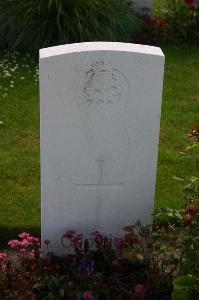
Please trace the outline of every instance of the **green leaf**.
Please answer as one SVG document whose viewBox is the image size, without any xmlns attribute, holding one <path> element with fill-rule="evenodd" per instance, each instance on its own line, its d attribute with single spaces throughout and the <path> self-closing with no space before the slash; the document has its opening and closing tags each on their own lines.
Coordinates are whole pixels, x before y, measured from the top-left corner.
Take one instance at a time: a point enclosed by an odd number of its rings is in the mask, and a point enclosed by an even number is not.
<svg viewBox="0 0 199 300">
<path fill-rule="evenodd" d="M 33 287 L 33 289 L 37 289 L 45 287 L 46 285 L 45 281 L 40 281 L 36 283 Z"/>
<path fill-rule="evenodd" d="M 188 184 L 184 186 L 184 190 L 188 190 L 192 189 L 192 185 L 193 184 L 189 183 Z"/>
<path fill-rule="evenodd" d="M 59 290 L 59 293 L 62 298 L 64 298 L 64 289 L 63 288 Z"/>
<path fill-rule="evenodd" d="M 174 290 L 172 293 L 171 299 L 174 300 L 196 300 L 193 298 L 195 298 L 192 293 L 191 291 L 187 290 Z"/>
<path fill-rule="evenodd" d="M 195 143 L 186 147 L 186 151 L 188 151 L 194 148 L 199 146 L 198 143 Z"/>
<path fill-rule="evenodd" d="M 181 276 L 177 278 L 173 281 L 173 283 L 174 289 L 178 289 L 176 290 L 182 289 L 193 288 L 197 287 L 197 285 L 199 281 L 199 279 L 193 276 L 194 277 L 188 276 Z"/>
<path fill-rule="evenodd" d="M 176 218 L 177 218 L 181 220 L 183 219 L 183 218 L 182 214 L 178 213 L 175 214 Z"/>
<path fill-rule="evenodd" d="M 194 176 L 190 176 L 189 175 L 188 180 L 193 183 L 194 182 L 198 180 L 198 178 Z"/>
<path fill-rule="evenodd" d="M 180 178 L 180 177 L 175 176 L 172 178 L 178 181 L 182 182 L 186 179 L 183 178 Z"/>
<path fill-rule="evenodd" d="M 170 211 L 167 215 L 170 217 L 173 217 L 173 213 L 171 212 Z"/>
</svg>

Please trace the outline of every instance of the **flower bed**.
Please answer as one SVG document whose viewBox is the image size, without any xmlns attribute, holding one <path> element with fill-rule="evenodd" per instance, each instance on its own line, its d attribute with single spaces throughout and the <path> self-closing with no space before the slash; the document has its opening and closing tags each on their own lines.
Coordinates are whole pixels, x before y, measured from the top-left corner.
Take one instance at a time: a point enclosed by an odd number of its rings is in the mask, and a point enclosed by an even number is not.
<svg viewBox="0 0 199 300">
<path fill-rule="evenodd" d="M 150 226 L 143 227 L 139 221 L 135 224 L 124 228 L 125 237 L 107 237 L 98 230 L 91 232 L 90 236 L 86 237 L 74 231 L 67 231 L 62 238 L 62 243 L 65 248 L 74 250 L 62 257 L 57 257 L 49 252 L 47 258 L 43 257 L 38 238 L 31 236 L 25 232 L 19 235 L 19 239 L 12 240 L 7 243 L 12 251 L 0 253 L 0 299 L 82 299 L 86 300 L 105 299 L 170 299 L 172 293 L 172 299 L 186 299 L 181 297 L 186 295 L 187 299 L 197 299 L 199 292 L 198 286 L 199 280 L 199 261 L 198 257 L 199 241 L 198 237 L 199 223 L 198 207 L 194 204 L 186 205 L 186 210 L 158 209 L 154 217 L 154 229 Z M 45 240 L 45 245 L 48 249 L 50 241 Z"/>
<path fill-rule="evenodd" d="M 175 300 L 191 300 L 199 299 L 199 240 L 198 236 L 199 228 L 199 187 L 196 176 L 185 178 L 174 177 L 183 183 L 186 194 L 187 203 L 184 209 L 157 209 L 154 215 L 154 225 L 142 226 L 139 220 L 135 224 L 124 227 L 124 235 L 116 237 L 106 236 L 98 230 L 92 231 L 88 237 L 72 230 L 64 232 L 61 242 L 66 251 L 66 255 L 62 257 L 57 257 L 49 251 L 50 240 L 43 241 L 48 255 L 44 257 L 41 250 L 39 239 L 25 232 L 20 234 L 18 239 L 11 240 L 7 243 L 11 250 L 0 254 L 0 299 L 38 300 L 42 299 L 51 300 L 65 299 L 76 300 L 126 300 L 130 299 L 135 300 L 147 299 L 160 300 L 170 299 Z M 199 145 L 199 124 L 188 135 L 193 141 L 182 155 Z"/>
</svg>

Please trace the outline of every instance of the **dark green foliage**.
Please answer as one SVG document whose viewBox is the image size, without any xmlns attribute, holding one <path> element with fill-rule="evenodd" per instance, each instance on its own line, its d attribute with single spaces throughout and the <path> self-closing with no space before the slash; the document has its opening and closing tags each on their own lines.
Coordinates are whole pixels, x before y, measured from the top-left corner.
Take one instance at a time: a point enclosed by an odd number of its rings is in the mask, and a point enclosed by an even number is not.
<svg viewBox="0 0 199 300">
<path fill-rule="evenodd" d="M 138 31 L 134 37 L 134 41 L 138 43 L 153 45 L 161 45 L 179 42 L 192 42 L 197 43 L 199 40 L 199 2 L 195 1 L 192 3 L 188 0 L 156 0 L 154 6 L 153 14 L 151 16 L 147 15 L 140 15 L 140 17 L 143 21 L 143 25 L 140 31 Z"/>
<path fill-rule="evenodd" d="M 193 300 L 197 299 L 197 288 L 199 283 L 199 279 L 198 278 L 191 275 L 189 276 L 180 276 L 176 278 L 173 282 L 174 292 L 173 290 L 172 296 L 172 300 L 184 300 L 182 299 L 189 300 Z"/>
<path fill-rule="evenodd" d="M 131 35 L 133 30 L 137 30 L 138 24 L 138 19 L 128 5 L 125 0 L 19 0 L 5 0 L 0 2 L 0 42 L 1 48 L 5 48 L 37 52 L 39 48 L 68 43 L 88 41 L 129 41 Z"/>
<path fill-rule="evenodd" d="M 165 9 L 161 9 L 157 10 L 157 13 L 167 20 L 163 25 L 167 31 L 168 36 L 169 35 L 167 40 L 171 42 L 180 41 L 186 41 L 193 42 L 193 41 L 197 42 L 199 39 L 199 7 L 195 0 L 193 5 L 191 2 L 183 0 L 167 0 Z"/>
</svg>

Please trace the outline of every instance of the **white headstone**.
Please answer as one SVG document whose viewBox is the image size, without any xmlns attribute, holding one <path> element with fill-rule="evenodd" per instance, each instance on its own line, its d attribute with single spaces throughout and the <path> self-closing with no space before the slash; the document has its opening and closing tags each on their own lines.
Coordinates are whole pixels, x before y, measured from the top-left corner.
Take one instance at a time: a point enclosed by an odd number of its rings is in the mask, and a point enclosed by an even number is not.
<svg viewBox="0 0 199 300">
<path fill-rule="evenodd" d="M 131 224 L 139 219 L 144 224 L 151 223 L 154 200 L 159 134 L 164 62 L 164 56 L 160 48 L 133 44 L 100 42 L 65 45 L 40 50 L 40 87 L 41 109 L 41 177 L 42 199 L 42 240 L 47 239 L 51 241 L 51 251 L 61 255 L 63 251 L 60 241 L 62 234 L 68 229 L 73 229 L 86 233 L 99 227 L 106 234 L 121 232 L 123 225 Z"/>
</svg>

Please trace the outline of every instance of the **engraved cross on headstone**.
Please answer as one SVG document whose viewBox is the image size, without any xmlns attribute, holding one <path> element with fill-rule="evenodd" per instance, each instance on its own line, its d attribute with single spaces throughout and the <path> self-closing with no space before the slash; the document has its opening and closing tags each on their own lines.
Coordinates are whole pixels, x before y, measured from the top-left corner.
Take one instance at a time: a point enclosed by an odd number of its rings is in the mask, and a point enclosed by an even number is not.
<svg viewBox="0 0 199 300">
<path fill-rule="evenodd" d="M 100 156 L 96 161 L 98 166 L 97 173 L 97 183 L 76 183 L 75 186 L 84 188 L 95 187 L 96 187 L 97 196 L 96 213 L 96 228 L 100 228 L 101 224 L 101 214 L 102 200 L 103 192 L 102 194 L 103 188 L 109 187 L 107 188 L 120 188 L 125 184 L 123 183 L 103 183 L 104 164 L 105 160 L 103 156 Z"/>
</svg>

